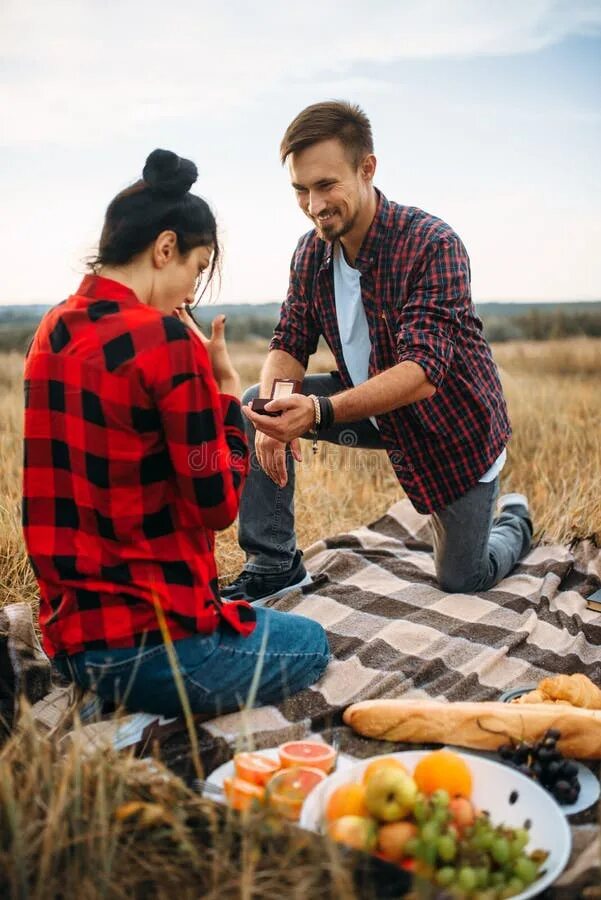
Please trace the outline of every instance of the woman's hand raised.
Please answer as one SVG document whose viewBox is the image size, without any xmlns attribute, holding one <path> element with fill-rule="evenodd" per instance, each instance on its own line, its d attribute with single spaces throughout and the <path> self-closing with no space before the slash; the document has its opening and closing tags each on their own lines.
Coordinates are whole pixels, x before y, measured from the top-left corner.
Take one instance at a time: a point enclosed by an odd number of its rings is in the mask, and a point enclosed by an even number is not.
<svg viewBox="0 0 601 900">
<path fill-rule="evenodd" d="M 235 396 L 239 398 L 241 394 L 240 378 L 230 358 L 225 338 L 225 316 L 221 315 L 215 317 L 212 322 L 210 339 L 206 337 L 196 323 L 186 307 L 179 307 L 175 312 L 178 317 L 202 342 L 207 350 L 211 363 L 214 376 L 220 392 Z"/>
</svg>

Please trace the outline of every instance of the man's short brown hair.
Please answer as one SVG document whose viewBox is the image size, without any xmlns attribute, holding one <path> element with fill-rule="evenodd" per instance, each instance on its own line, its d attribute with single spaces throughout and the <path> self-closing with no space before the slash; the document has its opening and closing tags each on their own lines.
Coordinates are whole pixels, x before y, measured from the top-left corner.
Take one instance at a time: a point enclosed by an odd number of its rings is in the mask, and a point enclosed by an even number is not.
<svg viewBox="0 0 601 900">
<path fill-rule="evenodd" d="M 366 115 L 358 105 L 342 101 L 329 101 L 310 105 L 298 114 L 288 127 L 280 145 L 280 156 L 282 165 L 291 153 L 300 151 L 318 142 L 334 138 L 338 139 L 348 153 L 354 165 L 358 167 L 364 156 L 373 152 L 373 141 L 371 125 Z"/>
</svg>

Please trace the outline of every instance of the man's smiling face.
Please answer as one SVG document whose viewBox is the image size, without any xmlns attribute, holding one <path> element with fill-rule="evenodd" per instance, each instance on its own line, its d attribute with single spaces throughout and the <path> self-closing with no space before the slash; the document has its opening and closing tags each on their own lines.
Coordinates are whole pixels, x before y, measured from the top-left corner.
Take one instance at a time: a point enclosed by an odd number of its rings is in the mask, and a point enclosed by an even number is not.
<svg viewBox="0 0 601 900">
<path fill-rule="evenodd" d="M 313 222 L 321 239 L 331 242 L 350 233 L 361 219 L 361 214 L 369 201 L 372 191 L 371 177 L 373 173 L 368 160 L 374 160 L 373 156 L 368 156 L 358 167 L 354 165 L 350 154 L 338 139 L 334 138 L 319 142 L 288 156 L 289 175 L 300 207 Z"/>
</svg>

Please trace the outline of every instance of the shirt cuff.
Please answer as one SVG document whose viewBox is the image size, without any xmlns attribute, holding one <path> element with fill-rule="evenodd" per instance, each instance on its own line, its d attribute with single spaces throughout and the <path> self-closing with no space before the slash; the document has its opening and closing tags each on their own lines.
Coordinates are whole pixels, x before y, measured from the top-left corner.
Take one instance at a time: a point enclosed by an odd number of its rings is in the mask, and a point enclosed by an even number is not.
<svg viewBox="0 0 601 900">
<path fill-rule="evenodd" d="M 447 369 L 437 360 L 425 352 L 415 349 L 409 348 L 400 355 L 398 362 L 410 361 L 416 363 L 424 372 L 429 382 L 437 389 L 441 386 L 446 376 Z"/>
</svg>

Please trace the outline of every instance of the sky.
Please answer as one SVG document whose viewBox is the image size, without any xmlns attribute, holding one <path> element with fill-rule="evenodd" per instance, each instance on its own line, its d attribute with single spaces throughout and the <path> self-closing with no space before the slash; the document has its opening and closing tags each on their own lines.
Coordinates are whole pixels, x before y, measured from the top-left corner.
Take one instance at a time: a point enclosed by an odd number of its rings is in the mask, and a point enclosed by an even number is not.
<svg viewBox="0 0 601 900">
<path fill-rule="evenodd" d="M 153 0 L 0 0 L 0 303 L 58 302 L 75 290 L 99 236 L 106 206 L 117 192 L 140 176 L 147 154 L 158 146 L 195 160 L 200 174 L 194 190 L 208 200 L 217 216 L 224 253 L 220 303 L 278 301 L 285 296 L 291 255 L 297 240 L 311 225 L 297 207 L 286 170 L 279 164 L 278 145 L 287 125 L 305 105 L 332 98 L 359 103 L 372 121 L 378 165 L 375 182 L 390 200 L 423 208 L 454 226 L 466 245 L 471 259 L 473 293 L 476 301 L 601 299 L 601 0 L 325 0 L 288 4 L 278 0 L 178 0 L 170 4 Z"/>
</svg>

